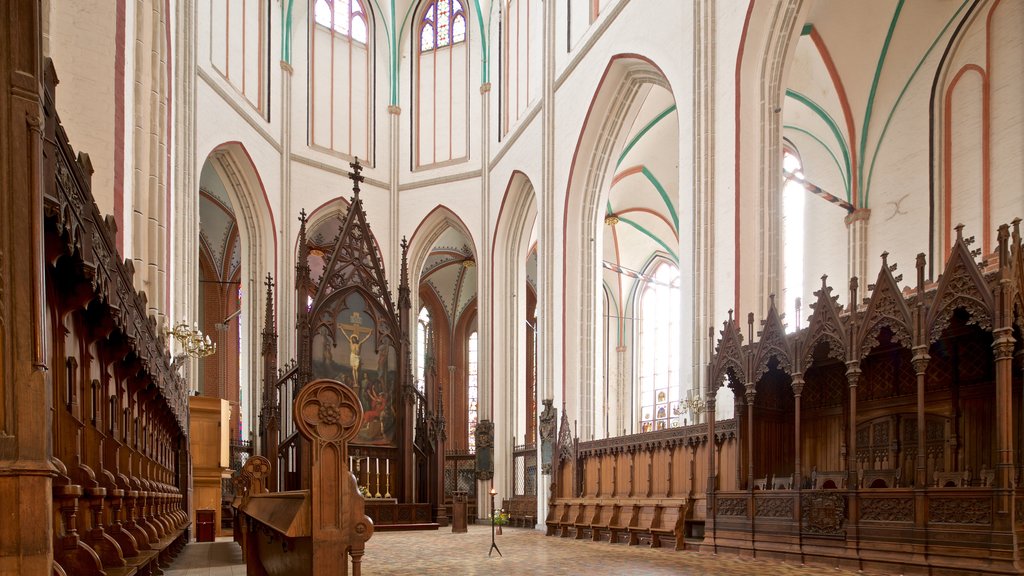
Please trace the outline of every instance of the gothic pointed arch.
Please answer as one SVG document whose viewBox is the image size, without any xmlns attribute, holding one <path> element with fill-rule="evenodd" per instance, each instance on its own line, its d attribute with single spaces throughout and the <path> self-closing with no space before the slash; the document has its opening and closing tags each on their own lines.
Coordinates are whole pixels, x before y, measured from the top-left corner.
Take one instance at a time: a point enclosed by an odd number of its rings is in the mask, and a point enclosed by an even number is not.
<svg viewBox="0 0 1024 576">
<path fill-rule="evenodd" d="M 897 284 L 898 280 L 893 274 L 896 265 L 888 265 L 888 252 L 881 255 L 882 263 L 876 282 L 868 287 L 871 293 L 867 309 L 861 319 L 855 343 L 855 358 L 863 359 L 880 343 L 878 338 L 882 328 L 888 328 L 892 333 L 893 341 L 909 350 L 915 345 L 912 318 L 910 311 Z"/>
<path fill-rule="evenodd" d="M 814 294 L 817 300 L 809 305 L 813 311 L 809 319 L 806 335 L 801 341 L 797 356 L 804 370 L 811 366 L 814 353 L 819 345 L 824 344 L 828 346 L 827 356 L 841 362 L 846 362 L 849 348 L 846 324 L 841 318 L 842 307 L 838 302 L 839 295 L 832 295 L 832 287 L 827 284 L 827 276 L 822 275 L 821 286 Z"/>
<path fill-rule="evenodd" d="M 729 310 L 727 319 L 723 324 L 711 361 L 709 392 L 708 397 L 712 397 L 723 384 L 727 375 L 731 379 L 735 379 L 734 385 L 743 386 L 749 381 L 746 371 L 746 354 L 743 348 L 743 339 L 738 322 L 733 316 L 733 311 Z"/>
<path fill-rule="evenodd" d="M 767 315 L 758 334 L 759 338 L 755 350 L 752 364 L 751 381 L 756 383 L 769 371 L 771 360 L 774 359 L 778 364 L 778 369 L 787 374 L 792 374 L 794 365 L 791 348 L 786 336 L 786 331 L 776 305 L 774 296 L 771 296 Z"/>
<path fill-rule="evenodd" d="M 956 236 L 951 252 L 946 262 L 944 273 L 940 276 L 937 289 L 933 298 L 925 324 L 926 335 L 929 345 L 938 340 L 951 321 L 954 313 L 957 309 L 964 309 L 969 315 L 968 323 L 977 325 L 984 330 L 990 330 L 994 322 L 993 296 L 980 270 L 968 245 L 974 238 L 964 239 L 962 233 L 962 226 L 957 226 L 955 230 Z"/>
</svg>

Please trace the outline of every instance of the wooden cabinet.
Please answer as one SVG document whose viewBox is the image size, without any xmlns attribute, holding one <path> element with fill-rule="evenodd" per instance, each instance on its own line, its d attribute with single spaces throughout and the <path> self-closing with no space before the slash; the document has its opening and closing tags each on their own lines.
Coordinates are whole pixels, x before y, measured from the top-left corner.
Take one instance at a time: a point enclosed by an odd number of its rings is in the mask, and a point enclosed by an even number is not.
<svg viewBox="0 0 1024 576">
<path fill-rule="evenodd" d="M 215 541 L 216 531 L 216 515 L 215 510 L 203 509 L 205 510 L 196 510 L 196 526 L 197 542 L 211 542 Z"/>
</svg>

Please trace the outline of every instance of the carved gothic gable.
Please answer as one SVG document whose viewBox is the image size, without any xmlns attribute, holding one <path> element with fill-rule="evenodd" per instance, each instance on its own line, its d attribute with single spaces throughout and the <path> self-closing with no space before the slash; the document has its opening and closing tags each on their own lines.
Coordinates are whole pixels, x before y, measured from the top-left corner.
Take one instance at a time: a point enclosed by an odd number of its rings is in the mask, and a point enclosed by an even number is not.
<svg viewBox="0 0 1024 576">
<path fill-rule="evenodd" d="M 832 287 L 827 285 L 827 276 L 822 276 L 822 287 L 814 293 L 816 300 L 810 304 L 812 311 L 802 350 L 803 367 L 805 371 L 812 361 L 812 356 L 817 346 L 823 342 L 828 344 L 828 356 L 843 363 L 847 358 L 847 334 L 845 325 L 840 316 L 842 308 L 838 303 L 838 295 L 832 296 Z"/>
<path fill-rule="evenodd" d="M 914 344 L 911 328 L 912 324 L 910 311 L 897 284 L 898 279 L 892 275 L 897 265 L 890 266 L 887 261 L 888 253 L 882 253 L 882 265 L 871 295 L 867 309 L 864 314 L 857 342 L 859 346 L 860 358 L 864 358 L 880 343 L 878 339 L 882 327 L 888 327 L 893 335 L 892 340 L 911 350 Z"/>
<path fill-rule="evenodd" d="M 391 316 L 395 317 L 395 310 L 382 264 L 382 258 L 372 235 L 357 189 L 351 204 L 343 219 L 341 230 L 330 253 L 330 258 L 320 279 L 312 309 L 315 310 L 333 294 L 353 286 L 358 286 L 379 302 Z"/>
<path fill-rule="evenodd" d="M 559 463 L 566 460 L 574 460 L 573 449 L 573 441 L 567 414 L 563 406 L 563 408 L 558 439 L 559 451 L 558 459 Z"/>
<path fill-rule="evenodd" d="M 949 324 L 956 309 L 963 308 L 969 315 L 968 323 L 977 325 L 985 330 L 990 330 L 992 326 L 993 296 L 968 246 L 973 239 L 963 239 L 961 225 L 956 228 L 957 237 L 952 249 L 943 274 L 939 279 L 938 286 L 929 314 L 927 324 L 929 343 L 934 342 L 940 338 L 943 331 Z"/>
<path fill-rule="evenodd" d="M 726 373 L 730 370 L 739 380 L 738 384 L 742 385 L 746 383 L 746 375 L 744 367 L 744 354 L 742 346 L 742 336 L 737 322 L 733 317 L 733 311 L 729 309 L 729 317 L 723 327 L 711 361 L 712 368 L 711 373 L 711 385 L 712 389 L 708 395 L 711 398 L 721 385 Z"/>
<path fill-rule="evenodd" d="M 792 374 L 793 366 L 791 348 L 787 340 L 784 326 L 773 296 L 770 300 L 767 316 L 763 323 L 762 330 L 759 335 L 760 339 L 756 347 L 755 358 L 753 364 L 752 382 L 757 383 L 768 371 L 771 358 L 777 359 L 779 369 L 788 374 Z"/>
</svg>

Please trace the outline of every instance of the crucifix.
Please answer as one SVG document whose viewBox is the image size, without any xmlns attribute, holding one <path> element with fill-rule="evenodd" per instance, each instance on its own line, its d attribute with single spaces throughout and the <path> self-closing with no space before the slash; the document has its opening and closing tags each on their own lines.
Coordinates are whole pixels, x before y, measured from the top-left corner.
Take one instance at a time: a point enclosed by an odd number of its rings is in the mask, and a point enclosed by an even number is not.
<svg viewBox="0 0 1024 576">
<path fill-rule="evenodd" d="M 359 184 L 364 181 L 364 177 L 361 175 L 362 167 L 359 162 L 359 161 L 357 156 L 353 162 L 349 164 L 353 171 L 349 173 L 349 177 L 353 182 L 353 191 L 357 196 L 360 190 Z"/>
<path fill-rule="evenodd" d="M 353 383 L 354 388 L 359 389 L 360 382 L 359 377 L 360 355 L 362 345 L 370 336 L 373 331 L 370 327 L 363 326 L 361 312 L 351 312 L 349 323 L 339 322 L 337 324 L 338 328 L 350 345 L 350 365 L 352 369 Z"/>
</svg>

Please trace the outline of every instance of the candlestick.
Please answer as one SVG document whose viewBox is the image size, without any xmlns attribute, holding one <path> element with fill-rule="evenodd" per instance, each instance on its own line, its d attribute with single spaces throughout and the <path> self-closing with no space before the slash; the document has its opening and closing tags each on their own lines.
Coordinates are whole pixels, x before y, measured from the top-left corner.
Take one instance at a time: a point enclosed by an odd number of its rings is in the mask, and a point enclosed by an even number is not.
<svg viewBox="0 0 1024 576">
<path fill-rule="evenodd" d="M 376 487 L 375 498 L 381 498 L 380 487 L 380 482 L 379 465 L 380 457 L 375 458 L 376 464 Z"/>
</svg>

